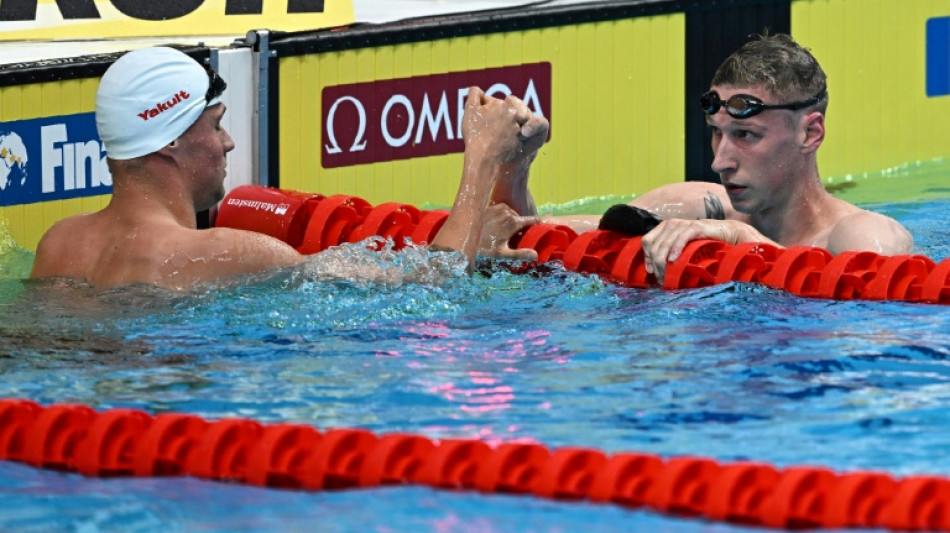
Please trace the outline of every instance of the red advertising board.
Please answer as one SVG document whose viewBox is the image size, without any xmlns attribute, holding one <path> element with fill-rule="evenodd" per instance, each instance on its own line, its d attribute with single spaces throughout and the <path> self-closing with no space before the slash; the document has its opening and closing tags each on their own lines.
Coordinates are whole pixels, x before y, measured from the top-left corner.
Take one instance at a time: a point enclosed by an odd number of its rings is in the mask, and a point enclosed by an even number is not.
<svg viewBox="0 0 950 533">
<path fill-rule="evenodd" d="M 551 63 L 544 62 L 503 67 L 325 87 L 322 93 L 322 167 L 331 168 L 463 152 L 464 146 L 461 136 L 461 121 L 468 88 L 476 84 L 489 95 L 500 98 L 513 95 L 524 100 L 532 111 L 551 120 Z"/>
</svg>

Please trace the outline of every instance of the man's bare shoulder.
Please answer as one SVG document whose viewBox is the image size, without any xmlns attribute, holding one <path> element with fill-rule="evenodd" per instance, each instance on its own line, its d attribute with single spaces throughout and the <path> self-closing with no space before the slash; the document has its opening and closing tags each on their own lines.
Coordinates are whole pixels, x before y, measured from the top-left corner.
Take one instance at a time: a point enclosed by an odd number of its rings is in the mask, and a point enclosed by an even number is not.
<svg viewBox="0 0 950 533">
<path fill-rule="evenodd" d="M 68 217 L 55 222 L 46 232 L 41 239 L 40 244 L 49 243 L 54 243 L 66 239 L 74 238 L 78 235 L 89 233 L 92 229 L 95 223 L 95 218 L 93 213 L 85 213 Z"/>
<path fill-rule="evenodd" d="M 136 226 L 120 234 L 103 227 L 97 215 L 81 215 L 59 221 L 49 229 L 39 243 L 31 276 L 36 278 L 49 277 L 68 277 L 86 280 L 96 285 L 108 286 L 135 283 L 150 283 L 177 289 L 187 289 L 198 283 L 210 283 L 227 278 L 294 264 L 303 260 L 303 256 L 284 242 L 257 232 L 227 228 L 193 229 L 158 221 L 146 229 Z"/>
<path fill-rule="evenodd" d="M 913 238 L 909 231 L 894 219 L 879 213 L 862 209 L 856 210 L 840 218 L 829 235 L 827 248 L 831 253 L 836 254 L 850 250 L 870 251 L 884 255 L 894 255 L 910 253 L 913 247 Z"/>
<path fill-rule="evenodd" d="M 87 241 L 91 235 L 95 235 L 94 221 L 90 214 L 80 214 L 58 221 L 52 225 L 38 242 L 31 277 L 73 277 L 77 276 L 86 270 L 89 262 L 84 250 L 90 250 Z"/>
</svg>

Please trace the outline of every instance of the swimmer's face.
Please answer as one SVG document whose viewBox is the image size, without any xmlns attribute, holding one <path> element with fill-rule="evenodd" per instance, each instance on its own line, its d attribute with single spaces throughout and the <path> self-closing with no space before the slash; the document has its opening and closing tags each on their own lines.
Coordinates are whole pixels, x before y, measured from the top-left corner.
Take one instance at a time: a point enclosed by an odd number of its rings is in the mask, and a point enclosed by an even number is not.
<svg viewBox="0 0 950 533">
<path fill-rule="evenodd" d="M 803 118 L 807 112 L 782 109 L 771 109 L 751 117 L 741 119 L 730 116 L 725 109 L 720 109 L 715 113 L 705 117 L 712 134 L 712 147 L 714 154 L 712 169 L 718 173 L 734 207 L 738 211 L 749 215 L 766 210 L 774 205 L 784 202 L 801 183 L 800 176 L 807 172 L 807 159 L 802 156 Z M 767 104 L 781 104 L 771 92 L 760 87 L 713 86 L 713 90 L 717 91 L 724 101 L 735 95 L 740 94 L 755 96 Z"/>
<path fill-rule="evenodd" d="M 227 160 L 226 156 L 236 145 L 221 123 L 227 109 L 224 104 L 218 104 L 206 109 L 199 118 L 180 138 L 187 148 L 183 164 L 194 185 L 195 207 L 198 211 L 210 208 L 223 198 L 225 193 L 224 182 L 226 175 Z"/>
</svg>

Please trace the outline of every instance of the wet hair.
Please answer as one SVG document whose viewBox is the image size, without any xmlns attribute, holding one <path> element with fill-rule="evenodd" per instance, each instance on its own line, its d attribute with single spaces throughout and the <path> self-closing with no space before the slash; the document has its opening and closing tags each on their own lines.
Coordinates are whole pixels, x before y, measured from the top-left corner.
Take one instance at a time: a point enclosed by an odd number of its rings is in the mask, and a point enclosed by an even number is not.
<svg viewBox="0 0 950 533">
<path fill-rule="evenodd" d="M 754 86 L 761 87 L 771 92 L 779 101 L 769 103 L 788 103 L 810 99 L 827 87 L 827 77 L 818 62 L 809 50 L 799 45 L 788 34 L 759 35 L 759 36 L 743 45 L 723 62 L 717 70 L 712 80 L 712 86 Z M 828 98 L 827 91 L 824 96 L 813 108 L 826 113 Z"/>
</svg>

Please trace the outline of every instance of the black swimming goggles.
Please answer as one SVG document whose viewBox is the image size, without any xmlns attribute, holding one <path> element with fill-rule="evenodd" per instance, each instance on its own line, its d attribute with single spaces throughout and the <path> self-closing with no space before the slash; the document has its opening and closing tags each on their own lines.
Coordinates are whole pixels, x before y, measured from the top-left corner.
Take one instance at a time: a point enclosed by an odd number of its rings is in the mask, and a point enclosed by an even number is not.
<svg viewBox="0 0 950 533">
<path fill-rule="evenodd" d="M 749 118 L 759 114 L 763 111 L 771 109 L 777 109 L 800 110 L 817 104 L 824 96 L 827 89 L 823 87 L 814 97 L 804 101 L 786 104 L 776 104 L 772 105 L 763 103 L 759 98 L 750 95 L 742 94 L 733 95 L 726 101 L 722 100 L 717 92 L 713 90 L 707 92 L 700 97 L 700 104 L 704 112 L 708 115 L 713 115 L 723 106 L 730 116 L 737 119 Z"/>
<path fill-rule="evenodd" d="M 216 71 L 209 66 L 205 66 L 209 81 L 209 86 L 205 96 L 206 102 L 210 104 L 212 100 L 222 95 L 227 86 L 227 84 L 224 79 L 219 76 Z"/>
</svg>

